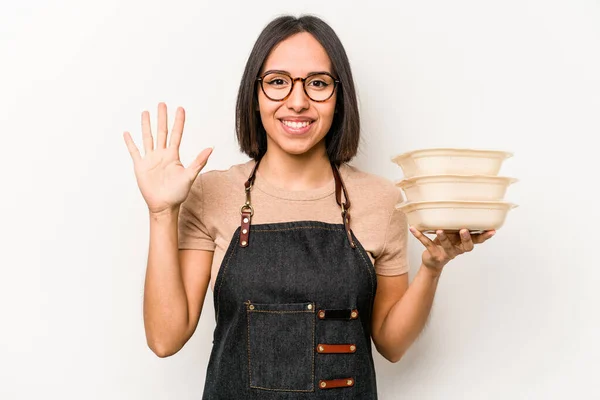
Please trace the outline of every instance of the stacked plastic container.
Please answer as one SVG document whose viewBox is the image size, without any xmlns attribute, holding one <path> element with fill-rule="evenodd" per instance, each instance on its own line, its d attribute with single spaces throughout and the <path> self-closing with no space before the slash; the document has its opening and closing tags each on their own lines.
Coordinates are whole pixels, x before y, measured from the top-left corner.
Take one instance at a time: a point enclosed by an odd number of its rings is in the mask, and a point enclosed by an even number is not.
<svg viewBox="0 0 600 400">
<path fill-rule="evenodd" d="M 405 200 L 396 207 L 404 212 L 410 225 L 425 233 L 435 233 L 438 229 L 453 233 L 466 227 L 472 234 L 494 229 L 497 230 L 504 225 L 508 212 L 518 205 L 504 200 L 509 185 L 517 182 L 517 178 L 499 176 L 499 172 L 504 161 L 514 155 L 505 151 L 446 148 L 432 148 L 412 151 L 395 156 L 391 160 L 401 167 L 405 178 L 395 184 L 402 189 Z"/>
</svg>

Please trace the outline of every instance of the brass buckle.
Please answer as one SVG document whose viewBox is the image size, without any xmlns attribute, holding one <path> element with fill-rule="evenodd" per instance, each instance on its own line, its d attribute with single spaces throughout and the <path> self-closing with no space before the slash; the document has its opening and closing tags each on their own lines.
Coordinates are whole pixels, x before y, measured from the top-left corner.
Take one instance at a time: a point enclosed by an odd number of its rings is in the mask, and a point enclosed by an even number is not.
<svg viewBox="0 0 600 400">
<path fill-rule="evenodd" d="M 254 213 L 254 211 L 252 205 L 248 204 L 245 204 L 241 207 L 240 212 L 242 215 L 245 209 L 246 210 L 250 210 L 250 216 L 252 217 Z"/>
</svg>

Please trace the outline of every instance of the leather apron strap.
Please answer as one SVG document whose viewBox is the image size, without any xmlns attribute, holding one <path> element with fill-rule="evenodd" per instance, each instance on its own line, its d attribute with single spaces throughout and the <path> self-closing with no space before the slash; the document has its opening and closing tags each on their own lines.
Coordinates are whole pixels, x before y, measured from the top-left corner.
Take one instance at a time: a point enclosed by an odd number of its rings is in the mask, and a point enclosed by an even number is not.
<svg viewBox="0 0 600 400">
<path fill-rule="evenodd" d="M 335 189 L 336 201 L 342 210 L 341 214 L 343 222 L 351 248 L 357 248 L 353 238 L 350 226 L 350 215 L 349 211 L 351 203 L 348 194 L 337 165 L 332 162 L 331 165 L 335 183 Z M 246 248 L 249 244 L 249 240 L 251 220 L 254 212 L 251 202 L 251 197 L 250 193 L 256 178 L 256 172 L 261 159 L 256 162 L 245 184 L 246 202 L 240 209 L 241 217 L 241 221 L 240 240 L 239 245 Z M 342 202 L 342 193 L 344 198 Z"/>
</svg>

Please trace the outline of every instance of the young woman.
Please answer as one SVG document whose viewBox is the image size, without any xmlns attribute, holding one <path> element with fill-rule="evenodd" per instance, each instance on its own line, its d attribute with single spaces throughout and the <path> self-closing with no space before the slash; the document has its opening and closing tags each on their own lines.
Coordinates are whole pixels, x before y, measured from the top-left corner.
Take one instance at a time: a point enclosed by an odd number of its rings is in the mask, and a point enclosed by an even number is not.
<svg viewBox="0 0 600 400">
<path fill-rule="evenodd" d="M 439 231 L 434 242 L 418 231 L 410 230 L 425 246 L 420 269 L 408 287 L 407 220 L 394 206 L 401 201 L 401 194 L 392 182 L 347 165 L 357 152 L 359 140 L 359 116 L 353 79 L 346 53 L 336 34 L 324 21 L 312 16 L 297 18 L 287 16 L 274 19 L 259 36 L 246 65 L 239 90 L 236 113 L 237 136 L 241 149 L 251 160 L 223 171 L 200 173 L 213 149 L 205 149 L 187 169 L 180 163 L 178 151 L 184 127 L 184 109 L 178 108 L 168 144 L 166 105 L 159 103 L 156 148 L 150 129 L 148 112 L 141 114 L 145 156 L 141 156 L 129 133 L 125 132 L 125 141 L 133 159 L 136 179 L 150 212 L 150 241 L 144 301 L 144 318 L 148 345 L 161 358 L 178 352 L 195 331 L 208 287 L 213 291 L 216 322 L 203 399 L 377 399 L 377 391 L 371 344 L 388 360 L 396 363 L 416 339 L 427 320 L 442 269 L 451 259 L 493 236 L 493 230 L 473 237 L 465 230 L 460 236 Z"/>
</svg>

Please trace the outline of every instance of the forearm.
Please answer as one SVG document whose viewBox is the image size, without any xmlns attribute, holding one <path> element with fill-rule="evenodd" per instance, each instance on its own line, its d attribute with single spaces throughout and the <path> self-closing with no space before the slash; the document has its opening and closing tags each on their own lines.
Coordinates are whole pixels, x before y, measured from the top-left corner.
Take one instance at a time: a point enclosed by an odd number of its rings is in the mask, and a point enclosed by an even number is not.
<svg viewBox="0 0 600 400">
<path fill-rule="evenodd" d="M 440 276 L 439 273 L 435 273 L 422 264 L 415 277 L 402 297 L 390 309 L 382 325 L 378 336 L 377 347 L 379 352 L 392 362 L 397 362 L 417 338 L 427 322 L 432 306 Z"/>
<path fill-rule="evenodd" d="M 149 346 L 156 354 L 165 356 L 174 353 L 182 346 L 189 322 L 188 305 L 179 262 L 177 241 L 178 237 L 177 229 L 178 209 L 160 215 L 150 214 L 150 239 L 144 291 L 144 321 L 147 341 Z"/>
</svg>

